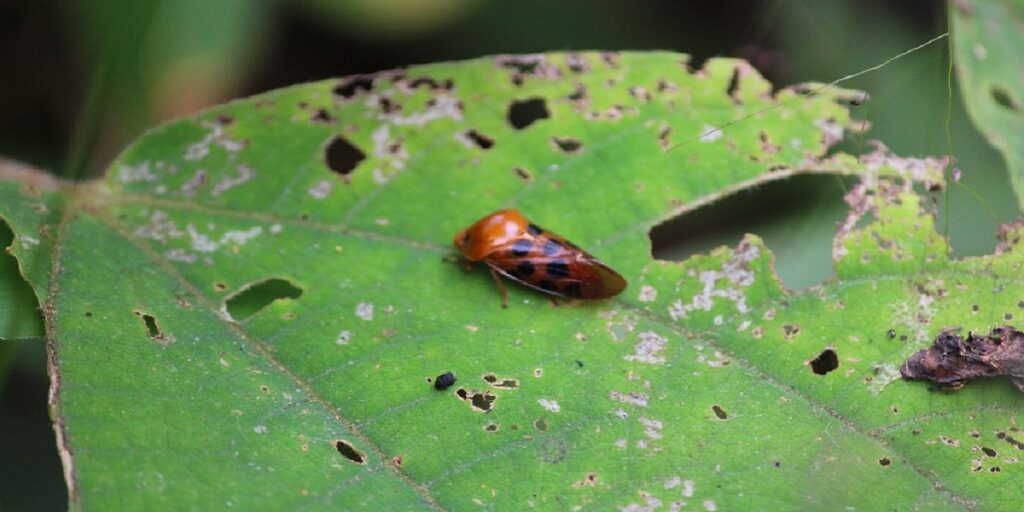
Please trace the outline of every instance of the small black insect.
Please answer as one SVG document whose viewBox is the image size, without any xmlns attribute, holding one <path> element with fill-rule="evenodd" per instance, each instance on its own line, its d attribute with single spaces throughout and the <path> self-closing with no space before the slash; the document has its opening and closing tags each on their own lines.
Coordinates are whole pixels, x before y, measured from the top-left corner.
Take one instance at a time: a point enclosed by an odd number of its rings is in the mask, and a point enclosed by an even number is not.
<svg viewBox="0 0 1024 512">
<path fill-rule="evenodd" d="M 440 375 L 435 378 L 434 385 L 435 389 L 440 390 L 444 390 L 452 386 L 457 380 L 455 376 L 452 372 L 447 372 Z"/>
</svg>

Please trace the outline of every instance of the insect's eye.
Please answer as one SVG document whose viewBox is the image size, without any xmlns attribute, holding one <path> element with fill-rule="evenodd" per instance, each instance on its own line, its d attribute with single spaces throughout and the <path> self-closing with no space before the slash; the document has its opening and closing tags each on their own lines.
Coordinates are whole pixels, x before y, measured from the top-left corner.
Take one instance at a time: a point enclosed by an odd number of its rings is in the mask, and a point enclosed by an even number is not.
<svg viewBox="0 0 1024 512">
<path fill-rule="evenodd" d="M 463 242 L 464 244 L 468 244 L 470 240 L 470 236 L 469 232 L 466 232 L 463 237 Z"/>
</svg>

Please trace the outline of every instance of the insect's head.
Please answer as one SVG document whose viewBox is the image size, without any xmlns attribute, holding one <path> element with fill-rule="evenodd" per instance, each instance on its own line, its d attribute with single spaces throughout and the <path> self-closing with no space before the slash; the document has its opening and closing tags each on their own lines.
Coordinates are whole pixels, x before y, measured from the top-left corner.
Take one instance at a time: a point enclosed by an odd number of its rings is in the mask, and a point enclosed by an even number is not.
<svg viewBox="0 0 1024 512">
<path fill-rule="evenodd" d="M 527 222 L 517 210 L 500 210 L 482 218 L 469 227 L 457 233 L 453 240 L 454 245 L 471 261 L 476 261 L 481 259 L 498 247 L 511 242 L 524 233 Z"/>
</svg>

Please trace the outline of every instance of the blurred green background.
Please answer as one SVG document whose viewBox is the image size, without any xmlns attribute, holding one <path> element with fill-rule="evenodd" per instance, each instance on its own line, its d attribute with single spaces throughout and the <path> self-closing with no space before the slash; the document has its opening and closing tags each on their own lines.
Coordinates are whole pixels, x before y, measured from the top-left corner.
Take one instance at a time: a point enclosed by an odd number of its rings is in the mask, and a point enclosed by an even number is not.
<svg viewBox="0 0 1024 512">
<path fill-rule="evenodd" d="M 695 67 L 711 56 L 746 57 L 778 87 L 808 81 L 826 82 L 867 68 L 946 31 L 945 3 L 937 0 L 767 0 L 614 2 L 587 0 L 173 0 L 0 0 L 0 62 L 5 78 L 0 85 L 0 157 L 23 161 L 72 179 L 97 177 L 118 151 L 147 128 L 227 100 L 291 84 L 422 63 L 494 54 L 589 49 L 666 49 L 693 54 Z M 843 142 L 843 151 L 869 151 L 865 139 L 882 139 L 895 153 L 906 156 L 949 155 L 948 129 L 957 166 L 964 171 L 961 183 L 936 196 L 942 230 L 950 235 L 956 257 L 991 252 L 996 225 L 1018 215 L 1003 163 L 966 119 L 957 89 L 947 87 L 947 40 L 842 85 L 867 91 L 871 98 L 853 112 L 873 125 L 867 137 Z M 834 177 L 805 176 L 743 192 L 653 230 L 655 257 L 674 260 L 724 244 L 735 244 L 745 232 L 758 233 L 775 252 L 779 275 L 790 288 L 803 289 L 831 276 L 831 239 L 836 224 L 846 212 L 841 197 L 850 184 Z M 46 409 L 45 352 L 30 290 L 18 280 L 0 279 L 0 338 L 0 394 L 0 510 L 50 510 L 66 508 L 66 493 Z M 0 278 L 15 275 L 15 261 L 0 252 Z M 10 244 L 11 231 L 0 223 L 0 247 Z"/>
</svg>

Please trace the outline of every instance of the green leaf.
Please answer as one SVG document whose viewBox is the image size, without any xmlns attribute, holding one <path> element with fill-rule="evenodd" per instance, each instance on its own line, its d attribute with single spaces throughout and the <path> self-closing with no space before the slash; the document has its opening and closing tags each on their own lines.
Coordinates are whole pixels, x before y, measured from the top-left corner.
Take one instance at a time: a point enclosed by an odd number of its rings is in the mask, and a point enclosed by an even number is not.
<svg viewBox="0 0 1024 512">
<path fill-rule="evenodd" d="M 1024 143 L 1018 135 L 1024 131 L 1024 83 L 1021 78 L 1024 73 L 1024 33 L 1021 28 L 1021 21 L 1024 17 L 1024 3 L 1020 0 L 1004 0 L 982 1 L 963 0 L 951 2 L 949 9 L 953 35 L 952 44 L 961 88 L 968 113 L 979 130 L 1002 155 L 1007 165 L 1019 205 L 1024 205 Z"/>
<path fill-rule="evenodd" d="M 16 241 L 7 225 L 0 226 L 0 245 L 4 252 L 0 256 L 0 341 L 35 338 L 43 336 L 43 327 L 37 306 L 45 300 L 45 296 L 34 296 L 32 289 L 24 280 L 31 279 L 41 289 L 40 285 L 45 285 L 49 272 L 47 254 L 51 232 L 41 227 L 45 221 L 53 222 L 61 211 L 51 211 L 49 206 L 58 204 L 49 197 L 43 197 L 44 193 L 56 187 L 56 182 L 28 167 L 0 159 L 0 179 L 17 179 L 25 183 L 21 187 L 9 186 L 0 188 L 0 202 L 17 202 L 22 207 L 5 217 L 20 234 Z M 23 266 L 19 270 L 19 259 Z"/>
<path fill-rule="evenodd" d="M 898 365 L 946 326 L 981 332 L 1020 313 L 1021 226 L 1007 226 L 997 255 L 951 261 L 920 186 L 941 186 L 945 160 L 894 157 L 881 147 L 859 158 L 828 150 L 851 123 L 843 103 L 854 93 L 827 87 L 807 96 L 773 88 L 742 60 L 713 59 L 694 72 L 683 55 L 667 53 L 587 53 L 481 59 L 297 86 L 242 100 L 160 127 L 139 140 L 112 166 L 106 181 L 37 192 L 16 181 L 0 182 L 0 211 L 19 239 L 41 231 L 53 235 L 15 253 L 43 304 L 53 353 L 54 415 L 75 508 L 337 508 L 552 509 L 706 509 L 1014 509 L 1018 501 L 1020 396 L 1006 381 L 980 382 L 949 396 L 898 379 Z M 651 259 L 650 227 L 750 186 L 803 173 L 831 173 L 861 178 L 845 197 L 851 208 L 835 239 L 836 278 L 803 293 L 789 292 L 772 272 L 772 255 L 757 236 L 677 264 Z M 509 308 L 504 310 L 487 272 L 453 263 L 452 235 L 488 212 L 511 206 L 598 256 L 631 281 L 625 293 L 609 301 L 553 304 L 530 290 L 511 285 Z M 449 370 L 458 376 L 455 387 L 436 392 L 430 380 Z M 41 202 L 60 218 L 33 217 L 30 206 Z"/>
</svg>

